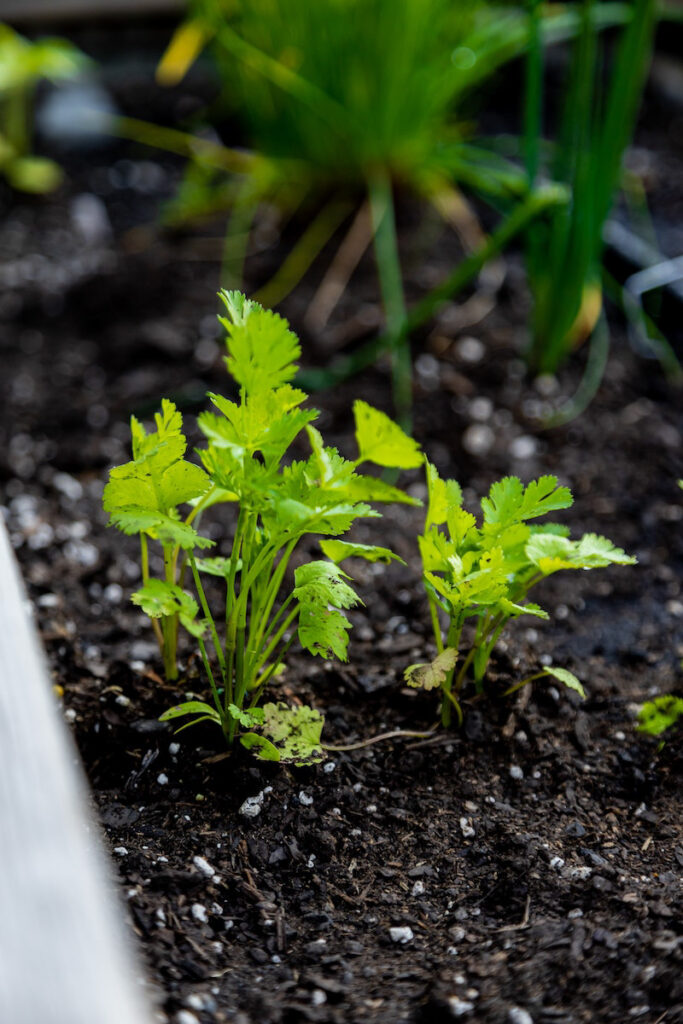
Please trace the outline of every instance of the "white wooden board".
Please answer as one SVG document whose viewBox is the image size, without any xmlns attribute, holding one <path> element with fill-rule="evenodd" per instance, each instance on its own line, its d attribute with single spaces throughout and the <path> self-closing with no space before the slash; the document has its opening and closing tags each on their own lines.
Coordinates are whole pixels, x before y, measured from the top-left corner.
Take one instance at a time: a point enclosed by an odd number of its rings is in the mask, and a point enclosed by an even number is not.
<svg viewBox="0 0 683 1024">
<path fill-rule="evenodd" d="M 0 1021 L 4 1024 L 150 1024 L 144 994 L 123 927 L 122 910 L 114 899 L 112 879 L 101 846 L 99 831 L 89 813 L 87 792 L 75 749 L 57 707 L 47 669 L 3 521 L 0 514 Z"/>
</svg>

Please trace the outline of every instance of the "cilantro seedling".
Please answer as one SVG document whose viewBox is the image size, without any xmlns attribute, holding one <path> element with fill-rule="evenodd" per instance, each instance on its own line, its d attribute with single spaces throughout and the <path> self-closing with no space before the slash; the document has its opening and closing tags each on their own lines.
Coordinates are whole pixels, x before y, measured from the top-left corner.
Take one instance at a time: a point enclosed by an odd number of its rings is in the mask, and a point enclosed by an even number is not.
<svg viewBox="0 0 683 1024">
<path fill-rule="evenodd" d="M 112 526 L 141 537 L 142 585 L 132 598 L 153 620 L 168 679 L 177 678 L 176 651 L 179 624 L 197 639 L 213 702 L 189 700 L 167 711 L 161 718 L 216 722 L 230 745 L 241 730 L 248 730 L 242 741 L 264 758 L 301 761 L 319 758 L 322 717 L 308 708 L 288 709 L 279 703 L 259 707 L 264 690 L 281 669 L 286 654 L 296 639 L 312 655 L 346 660 L 350 622 L 344 611 L 361 603 L 338 562 L 348 557 L 387 561 L 397 557 L 389 549 L 339 540 L 357 519 L 379 517 L 369 502 L 417 502 L 384 480 L 358 472 L 364 462 L 394 469 L 418 468 L 423 459 L 418 447 L 389 417 L 359 400 L 354 405 L 358 457 L 351 462 L 326 445 L 313 423 L 318 412 L 302 407 L 307 394 L 292 386 L 301 349 L 286 320 L 235 292 L 220 293 L 228 315 L 219 318 L 227 333 L 227 369 L 239 388 L 238 401 L 210 393 L 214 411 L 201 413 L 198 422 L 208 444 L 198 452 L 203 468 L 187 461 L 181 416 L 171 402 L 164 401 L 151 434 L 132 418 L 133 461 L 112 469 L 103 499 Z M 198 532 L 201 512 L 219 503 L 236 509 L 236 521 L 229 556 L 201 555 L 213 543 Z M 295 550 L 304 537 L 322 536 L 321 548 L 328 557 L 299 564 L 288 582 L 287 571 Z M 224 600 L 221 616 L 212 613 L 203 580 L 208 576 L 220 579 Z M 148 541 L 159 543 L 163 556 L 163 579 L 150 576 Z M 303 432 L 312 451 L 306 459 L 288 461 L 286 453 Z M 192 577 L 194 596 L 185 590 L 185 577 Z"/>
<path fill-rule="evenodd" d="M 637 730 L 653 736 L 660 736 L 683 719 L 683 698 L 675 695 L 663 695 L 646 702 L 641 707 L 637 714 L 638 723 Z"/>
<path fill-rule="evenodd" d="M 462 491 L 457 481 L 441 479 L 433 465 L 426 463 L 428 502 L 424 531 L 418 539 L 430 612 L 438 654 L 432 664 L 411 666 L 404 672 L 407 685 L 442 691 L 442 724 L 449 725 L 453 709 L 462 722 L 460 694 L 470 673 L 477 690 L 480 694 L 493 649 L 509 621 L 525 614 L 545 619 L 550 616 L 537 604 L 525 601 L 530 590 L 544 578 L 561 569 L 591 569 L 614 564 L 632 564 L 637 561 L 603 537 L 588 533 L 578 540 L 570 540 L 567 528 L 554 523 L 531 526 L 528 521 L 571 506 L 572 493 L 552 476 L 543 476 L 524 487 L 517 477 L 507 477 L 492 485 L 488 497 L 481 499 L 482 523 L 462 507 Z M 583 695 L 581 684 L 567 669 L 549 667 L 507 689 L 508 694 L 541 676 L 551 676 Z M 474 638 L 466 653 L 461 652 L 463 627 L 468 619 L 474 619 Z M 444 636 L 442 616 L 447 623 Z"/>
</svg>

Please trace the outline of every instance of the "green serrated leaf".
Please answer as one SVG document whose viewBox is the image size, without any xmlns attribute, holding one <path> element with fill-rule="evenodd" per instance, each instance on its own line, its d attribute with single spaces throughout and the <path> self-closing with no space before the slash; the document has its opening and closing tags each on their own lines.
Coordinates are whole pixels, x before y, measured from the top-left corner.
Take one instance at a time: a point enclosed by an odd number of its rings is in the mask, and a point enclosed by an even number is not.
<svg viewBox="0 0 683 1024">
<path fill-rule="evenodd" d="M 150 527 L 162 531 L 169 537 L 168 543 L 179 543 L 186 548 L 196 546 L 196 534 L 186 525 L 177 522 L 177 506 L 197 499 L 207 491 L 210 485 L 209 477 L 201 468 L 183 459 L 187 445 L 182 429 L 182 417 L 172 402 L 164 399 L 160 411 L 155 415 L 156 431 L 150 433 L 132 416 L 131 423 L 133 461 L 112 469 L 103 496 L 103 508 L 112 514 L 110 523 L 128 533 L 151 532 L 149 527 L 135 526 L 134 514 L 153 513 L 161 517 Z M 185 538 L 176 540 L 171 534 L 178 529 Z M 156 536 L 166 542 L 159 532 Z"/>
<path fill-rule="evenodd" d="M 217 577 L 227 579 L 230 574 L 232 558 L 219 556 L 210 558 L 199 558 L 195 559 L 195 564 L 200 572 Z M 238 559 L 236 565 L 236 572 L 240 572 L 242 568 L 242 560 Z"/>
<path fill-rule="evenodd" d="M 524 605 L 518 604 L 509 600 L 506 598 L 502 598 L 499 603 L 500 610 L 506 615 L 514 618 L 525 614 L 529 614 L 545 620 L 549 619 L 548 613 L 538 605 L 530 602 Z"/>
<path fill-rule="evenodd" d="M 612 564 L 636 564 L 637 560 L 627 554 L 606 538 L 595 534 L 586 534 L 578 541 L 573 541 L 566 537 L 552 534 L 537 533 L 531 536 L 526 545 L 526 554 L 532 564 L 536 565 L 545 576 L 563 569 L 590 569 L 602 567 Z"/>
<path fill-rule="evenodd" d="M 239 722 L 240 725 L 245 728 L 252 728 L 262 724 L 264 717 L 264 713 L 262 708 L 246 710 L 241 709 L 232 703 L 228 705 L 228 711 L 233 719 Z"/>
<path fill-rule="evenodd" d="M 197 620 L 198 608 L 197 602 L 178 586 L 158 579 L 150 579 L 137 591 L 131 597 L 132 602 L 139 607 L 151 618 L 159 618 L 177 615 L 185 628 L 195 637 L 201 637 L 206 630 L 206 623 L 202 620 Z"/>
<path fill-rule="evenodd" d="M 506 477 L 492 485 L 488 498 L 482 498 L 481 505 L 484 515 L 485 531 L 496 530 L 570 506 L 573 500 L 570 490 L 566 487 L 559 487 L 556 476 L 548 475 L 530 482 L 525 489 L 518 477 Z"/>
<path fill-rule="evenodd" d="M 359 557 L 370 562 L 382 562 L 387 565 L 392 561 L 397 561 L 405 565 L 405 561 L 389 549 L 383 547 L 353 543 L 334 539 L 320 541 L 320 546 L 324 554 L 333 562 L 337 564 L 350 557 Z"/>
<path fill-rule="evenodd" d="M 276 313 L 262 308 L 257 302 L 236 299 L 235 293 L 223 292 L 219 294 L 228 312 L 228 317 L 218 317 L 228 332 L 227 343 L 228 353 L 226 364 L 229 372 L 247 395 L 270 391 L 287 383 L 295 377 L 298 368 L 297 364 L 301 351 L 297 337 L 289 329 L 288 322 Z"/>
<path fill-rule="evenodd" d="M 445 683 L 448 675 L 453 669 L 457 661 L 458 651 L 453 648 L 445 648 L 431 663 L 411 665 L 404 670 L 404 680 L 408 686 L 428 690 L 436 689 Z"/>
<path fill-rule="evenodd" d="M 443 480 L 439 475 L 435 466 L 425 460 L 428 495 L 428 507 L 425 525 L 425 532 L 433 525 L 440 525 L 446 522 L 448 514 L 454 509 L 460 509 L 462 501 L 462 491 L 460 485 L 454 480 Z M 475 517 L 471 517 L 473 523 Z"/>
<path fill-rule="evenodd" d="M 358 446 L 360 462 L 369 461 L 384 467 L 407 469 L 420 467 L 423 459 L 418 443 L 408 435 L 392 420 L 386 414 L 357 399 L 354 403 L 355 433 Z"/>
<path fill-rule="evenodd" d="M 345 662 L 347 657 L 348 633 L 352 623 L 338 609 L 353 607 L 362 602 L 344 580 L 349 578 L 340 568 L 331 562 L 314 561 L 296 569 L 293 595 L 299 603 L 299 615 L 298 636 L 303 647 L 313 654 L 328 659 L 333 657 Z"/>
<path fill-rule="evenodd" d="M 560 667 L 549 666 L 544 669 L 546 674 L 556 679 L 568 688 L 573 690 L 579 694 L 585 700 L 586 694 L 583 686 L 577 677 L 568 670 Z"/>
<path fill-rule="evenodd" d="M 307 563 L 295 569 L 295 587 L 293 594 L 300 604 L 315 604 L 323 606 L 331 605 L 336 608 L 349 608 L 362 603 L 350 586 L 343 581 L 351 578 L 332 562 L 319 560 Z"/>
<path fill-rule="evenodd" d="M 168 516 L 143 509 L 131 507 L 113 512 L 110 518 L 109 525 L 114 525 L 129 536 L 139 533 L 145 533 L 164 544 L 177 545 L 184 550 L 190 551 L 195 548 L 206 549 L 213 546 L 214 542 L 207 538 L 203 537 L 188 524 L 175 520 Z"/>
</svg>

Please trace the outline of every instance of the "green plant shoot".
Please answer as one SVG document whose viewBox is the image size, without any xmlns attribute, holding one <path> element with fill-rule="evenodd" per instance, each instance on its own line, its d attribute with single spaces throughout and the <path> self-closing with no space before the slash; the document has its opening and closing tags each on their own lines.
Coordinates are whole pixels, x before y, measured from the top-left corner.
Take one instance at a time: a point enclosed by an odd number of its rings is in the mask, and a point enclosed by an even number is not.
<svg viewBox="0 0 683 1024">
<path fill-rule="evenodd" d="M 165 720 L 191 716 L 191 723 L 207 719 L 220 726 L 229 744 L 245 729 L 244 743 L 265 758 L 298 761 L 319 757 L 322 718 L 310 709 L 259 706 L 264 689 L 279 672 L 288 651 L 297 638 L 303 648 L 324 658 L 346 659 L 350 622 L 344 611 L 361 603 L 337 562 L 349 556 L 386 561 L 398 557 L 386 549 L 338 540 L 357 519 L 379 517 L 369 502 L 418 503 L 394 485 L 358 471 L 363 462 L 396 469 L 418 468 L 423 458 L 416 443 L 383 413 L 358 400 L 354 406 L 358 458 L 350 461 L 326 445 L 313 423 L 318 412 L 302 407 L 307 395 L 292 385 L 301 346 L 284 319 L 235 292 L 220 293 L 228 314 L 220 319 L 227 332 L 227 369 L 238 387 L 238 401 L 210 393 L 214 411 L 201 413 L 198 423 L 208 443 L 199 453 L 203 468 L 187 461 L 181 417 L 171 402 L 164 401 L 151 434 L 132 418 L 133 461 L 111 470 L 103 501 L 112 525 L 141 539 L 142 585 L 132 598 L 153 620 L 168 679 L 177 678 L 176 651 L 179 624 L 197 639 L 213 702 L 190 700 L 163 714 Z M 224 556 L 204 556 L 212 542 L 198 531 L 202 511 L 216 504 L 228 504 L 237 511 L 230 551 Z M 329 558 L 298 564 L 291 581 L 287 572 L 295 550 L 304 537 L 331 538 L 320 545 Z M 221 615 L 212 613 L 204 581 L 208 576 L 218 581 L 223 593 Z M 160 545 L 164 570 L 162 578 L 151 576 L 148 542 Z M 307 435 L 310 456 L 290 461 L 288 453 L 301 433 Z M 187 577 L 192 579 L 194 594 L 184 589 Z"/>
<path fill-rule="evenodd" d="M 650 701 L 644 702 L 637 714 L 638 723 L 637 730 L 654 736 L 660 736 L 668 730 L 674 727 L 683 717 L 683 698 L 672 694 L 657 697 Z"/>
<path fill-rule="evenodd" d="M 43 79 L 55 81 L 74 79 L 89 63 L 85 55 L 64 39 L 47 39 L 31 42 L 4 24 L 0 24 L 0 171 L 12 187 L 26 192 L 41 193 L 50 191 L 58 185 L 62 177 L 60 167 L 51 159 L 32 155 L 32 102 L 36 85 Z"/>
<path fill-rule="evenodd" d="M 507 477 L 493 484 L 487 497 L 481 500 L 482 523 L 462 507 L 462 490 L 455 480 L 441 480 L 434 466 L 426 462 L 428 504 L 424 530 L 418 540 L 433 630 L 438 653 L 431 665 L 411 665 L 404 674 L 409 686 L 442 690 L 442 724 L 449 725 L 453 709 L 462 722 L 460 696 L 467 679 L 472 676 L 477 693 L 481 693 L 492 651 L 509 621 L 526 614 L 547 620 L 549 614 L 537 604 L 526 601 L 528 593 L 540 580 L 562 569 L 591 569 L 614 564 L 634 564 L 636 560 L 603 537 L 590 533 L 577 540 L 570 540 L 566 527 L 553 523 L 530 525 L 529 521 L 569 507 L 572 503 L 572 493 L 553 476 L 543 476 L 524 487 L 517 477 Z M 548 674 L 584 695 L 580 682 L 566 669 L 550 667 L 508 689 L 508 694 L 537 678 Z M 466 620 L 473 619 L 474 636 L 466 652 L 461 651 Z M 448 625 L 442 629 L 442 616 Z"/>
</svg>

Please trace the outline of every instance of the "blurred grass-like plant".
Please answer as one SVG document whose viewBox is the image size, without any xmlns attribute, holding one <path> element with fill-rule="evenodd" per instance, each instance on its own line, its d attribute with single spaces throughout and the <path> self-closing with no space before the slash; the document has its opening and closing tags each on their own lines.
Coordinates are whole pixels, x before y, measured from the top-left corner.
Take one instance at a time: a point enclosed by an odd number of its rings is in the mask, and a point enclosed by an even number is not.
<svg viewBox="0 0 683 1024">
<path fill-rule="evenodd" d="M 470 139 L 472 128 L 463 121 L 462 99 L 502 64 L 525 49 L 529 28 L 521 8 L 494 6 L 479 0 L 318 0 L 314 4 L 293 0 L 198 0 L 190 6 L 190 17 L 177 32 L 158 69 L 161 82 L 176 83 L 207 40 L 212 40 L 226 96 L 245 126 L 254 155 L 238 181 L 215 187 L 217 168 L 197 159 L 175 204 L 180 214 L 207 210 L 207 186 L 213 183 L 215 198 L 232 208 L 226 246 L 233 281 L 239 279 L 251 223 L 260 204 L 268 201 L 290 212 L 304 204 L 316 212 L 277 274 L 257 293 L 258 300 L 273 306 L 289 292 L 352 211 L 357 210 L 309 312 L 309 325 L 321 328 L 366 249 L 373 241 L 387 325 L 384 338 L 337 368 L 337 377 L 373 360 L 383 348 L 391 353 L 395 405 L 405 425 L 411 405 L 411 373 L 408 331 L 469 282 L 542 208 L 565 199 L 563 191 L 548 185 L 531 191 L 521 169 Z M 467 256 L 450 277 L 411 312 L 407 312 L 397 243 L 394 198 L 395 188 L 406 188 L 432 204 L 461 237 Z M 461 191 L 463 184 L 497 203 L 506 211 L 499 228 L 487 239 Z M 572 17 L 563 12 L 543 28 L 559 37 L 572 30 Z"/>
<path fill-rule="evenodd" d="M 73 79 L 81 73 L 89 61 L 84 54 L 66 40 L 49 38 L 31 42 L 6 25 L 0 23 L 0 172 L 14 188 L 25 192 L 41 193 L 53 190 L 61 180 L 61 170 L 53 160 L 31 154 L 32 144 L 33 99 L 37 83 L 46 79 L 55 82 Z"/>
<path fill-rule="evenodd" d="M 599 36 L 595 15 L 599 6 L 595 0 L 581 0 L 579 30 L 575 37 L 555 140 L 547 147 L 542 138 L 544 95 L 540 0 L 529 0 L 530 42 L 527 54 L 524 148 L 529 187 L 533 188 L 543 173 L 570 188 L 570 203 L 555 207 L 547 218 L 531 223 L 527 233 L 527 269 L 534 300 L 529 357 L 533 368 L 541 372 L 554 373 L 574 348 L 592 335 L 592 348 L 581 396 L 576 397 L 585 406 L 602 378 L 609 337 L 602 309 L 602 278 L 603 230 L 620 183 L 623 154 L 632 137 L 652 52 L 653 36 L 658 11 L 655 0 L 631 0 L 611 54 Z"/>
</svg>

